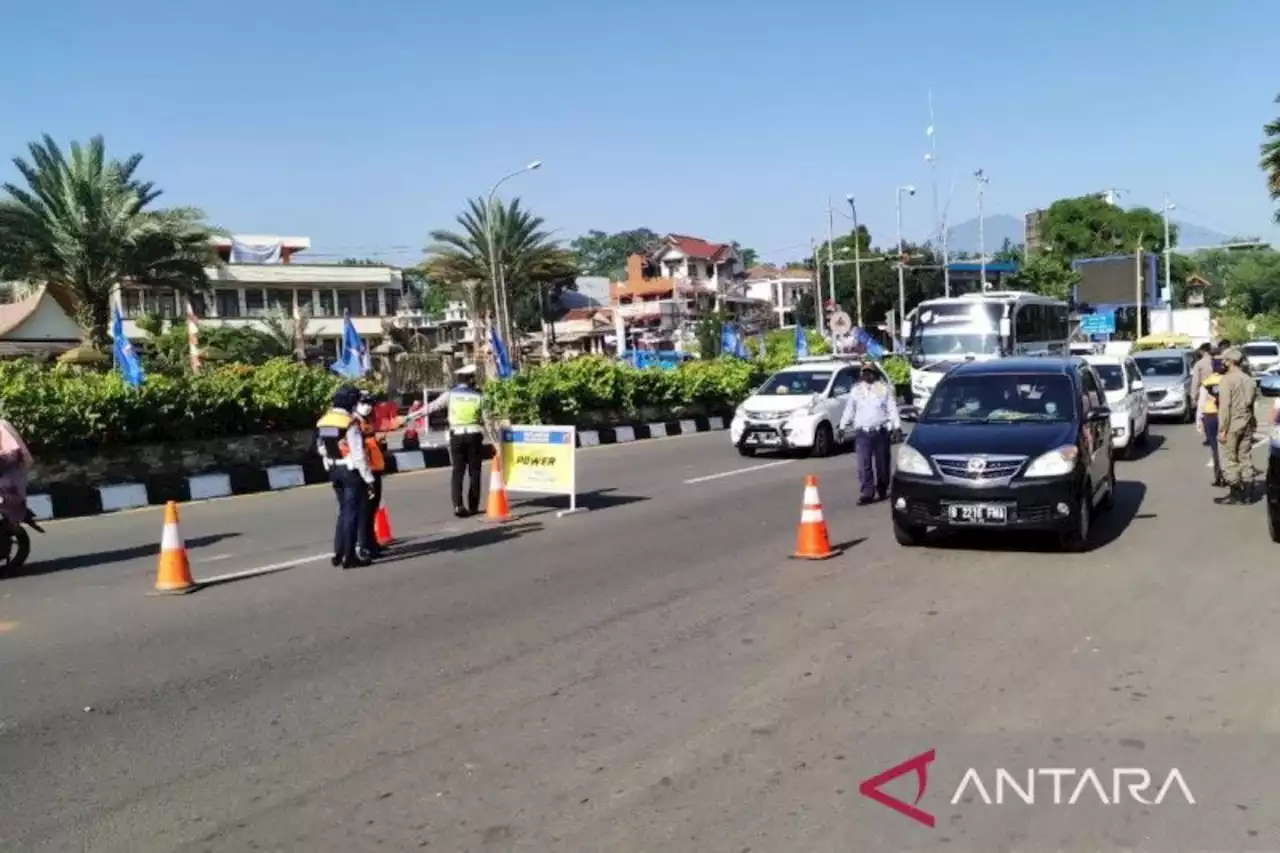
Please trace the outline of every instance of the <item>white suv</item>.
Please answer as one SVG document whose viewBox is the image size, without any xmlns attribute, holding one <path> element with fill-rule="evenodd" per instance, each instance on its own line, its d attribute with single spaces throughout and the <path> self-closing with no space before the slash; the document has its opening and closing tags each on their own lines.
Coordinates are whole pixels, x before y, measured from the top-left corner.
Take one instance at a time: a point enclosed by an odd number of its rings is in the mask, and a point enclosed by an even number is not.
<svg viewBox="0 0 1280 853">
<path fill-rule="evenodd" d="M 789 366 L 774 374 L 737 408 L 730 426 L 730 438 L 741 455 L 752 456 L 759 450 L 798 450 L 816 456 L 825 456 L 849 437 L 839 434 L 839 425 L 848 396 L 859 376 L 864 362 L 837 358 L 809 358 Z M 865 362 L 873 366 L 883 381 L 893 387 L 882 368 L 874 362 Z"/>
<path fill-rule="evenodd" d="M 1250 371 L 1254 376 L 1258 376 L 1280 365 L 1280 345 L 1273 341 L 1249 341 L 1241 346 L 1242 353 L 1247 361 Z"/>
<path fill-rule="evenodd" d="M 1092 366 L 1102 382 L 1107 404 L 1111 411 L 1110 419 L 1113 449 L 1127 457 L 1132 456 L 1135 447 L 1147 438 L 1149 426 L 1148 400 L 1142 376 L 1132 358 L 1126 356 L 1088 355 L 1083 359 Z"/>
</svg>

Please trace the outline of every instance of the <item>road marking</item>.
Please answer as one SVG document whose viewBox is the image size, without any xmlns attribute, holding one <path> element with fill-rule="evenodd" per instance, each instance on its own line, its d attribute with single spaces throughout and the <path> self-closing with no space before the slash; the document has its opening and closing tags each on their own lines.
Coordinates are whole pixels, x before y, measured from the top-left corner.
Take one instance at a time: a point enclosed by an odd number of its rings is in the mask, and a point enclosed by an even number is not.
<svg viewBox="0 0 1280 853">
<path fill-rule="evenodd" d="M 196 580 L 198 585 L 209 585 L 277 572 L 309 563 L 333 558 L 331 551 L 320 554 L 298 558 L 264 566 Z"/>
<path fill-rule="evenodd" d="M 719 479 L 790 464 L 796 460 L 787 459 L 757 465 L 690 479 L 684 480 L 684 484 L 695 484 Z"/>
</svg>

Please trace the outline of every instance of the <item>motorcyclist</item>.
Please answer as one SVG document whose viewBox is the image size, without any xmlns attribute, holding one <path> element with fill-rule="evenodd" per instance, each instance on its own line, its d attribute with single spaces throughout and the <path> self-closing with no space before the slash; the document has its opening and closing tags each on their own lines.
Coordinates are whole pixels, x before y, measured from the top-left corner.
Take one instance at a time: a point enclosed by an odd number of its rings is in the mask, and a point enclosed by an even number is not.
<svg viewBox="0 0 1280 853">
<path fill-rule="evenodd" d="M 27 498 L 28 478 L 34 459 L 20 435 L 9 421 L 0 418 L 0 514 L 7 522 L 15 527 L 23 523 L 27 514 Z"/>
</svg>

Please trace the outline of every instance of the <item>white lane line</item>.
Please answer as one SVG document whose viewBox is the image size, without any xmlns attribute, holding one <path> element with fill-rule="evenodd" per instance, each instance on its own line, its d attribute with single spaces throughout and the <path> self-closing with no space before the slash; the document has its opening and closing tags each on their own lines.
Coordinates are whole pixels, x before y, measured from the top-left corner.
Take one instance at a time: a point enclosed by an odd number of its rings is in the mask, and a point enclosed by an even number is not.
<svg viewBox="0 0 1280 853">
<path fill-rule="evenodd" d="M 771 462 L 734 470 L 683 480 L 684 484 L 696 484 L 756 471 L 763 470 L 783 465 L 792 464 L 795 460 L 788 459 Z"/>
<path fill-rule="evenodd" d="M 201 578 L 196 581 L 198 585 L 209 585 L 281 571 L 301 565 L 331 558 L 332 552 L 328 552 L 320 554 L 298 558 L 264 566 L 207 578 Z"/>
</svg>

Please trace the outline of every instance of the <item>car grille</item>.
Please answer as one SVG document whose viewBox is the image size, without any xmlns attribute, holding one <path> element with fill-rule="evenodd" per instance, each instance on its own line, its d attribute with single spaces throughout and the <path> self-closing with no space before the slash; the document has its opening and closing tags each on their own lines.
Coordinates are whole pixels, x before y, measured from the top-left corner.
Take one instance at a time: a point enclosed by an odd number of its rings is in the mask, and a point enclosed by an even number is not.
<svg viewBox="0 0 1280 853">
<path fill-rule="evenodd" d="M 940 473 L 945 477 L 973 482 L 1005 481 L 1016 475 L 1028 458 L 1024 456 L 968 456 L 936 455 L 932 458 Z M 984 464 L 979 471 L 970 467 L 970 460 L 980 460 Z"/>
<path fill-rule="evenodd" d="M 1161 401 L 1165 396 L 1167 392 L 1163 389 L 1158 390 L 1151 390 L 1147 392 L 1147 397 L 1149 401 Z"/>
</svg>

